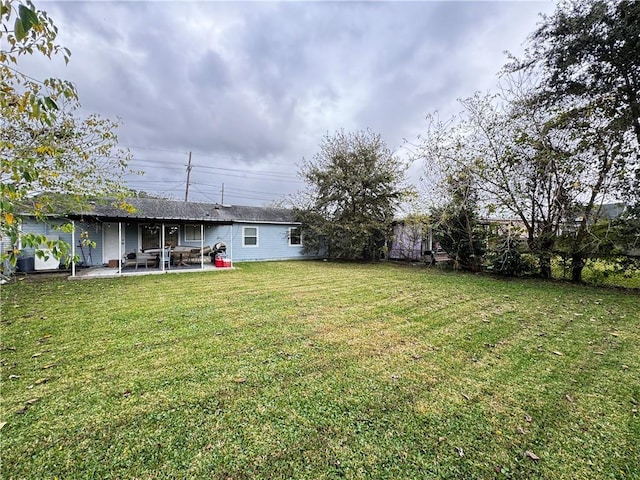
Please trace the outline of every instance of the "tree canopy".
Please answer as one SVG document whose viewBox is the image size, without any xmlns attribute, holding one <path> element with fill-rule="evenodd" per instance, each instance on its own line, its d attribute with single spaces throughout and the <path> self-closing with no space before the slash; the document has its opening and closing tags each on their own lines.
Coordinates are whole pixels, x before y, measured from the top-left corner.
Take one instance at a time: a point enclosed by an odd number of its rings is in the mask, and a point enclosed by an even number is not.
<svg viewBox="0 0 640 480">
<path fill-rule="evenodd" d="M 1 24 L 0 33 L 0 182 L 1 201 L 0 235 L 15 246 L 20 238 L 23 247 L 37 248 L 45 243 L 57 256 L 63 256 L 68 250 L 68 245 L 61 241 L 53 242 L 42 236 L 20 232 L 21 216 L 31 215 L 43 221 L 55 206 L 59 213 L 72 206 L 78 208 L 88 198 L 115 196 L 124 192 L 121 179 L 126 172 L 130 154 L 119 148 L 115 130 L 119 123 L 93 115 L 84 118 L 78 117 L 79 101 L 77 91 L 71 82 L 55 78 L 35 79 L 20 70 L 20 59 L 26 55 L 41 55 L 49 59 L 61 57 L 68 63 L 72 52 L 56 43 L 58 29 L 45 12 L 37 9 L 31 1 L 4 0 L 0 5 Z M 20 251 L 14 248 L 7 252 L 0 252 L 1 258 L 8 258 L 15 262 Z"/>
<path fill-rule="evenodd" d="M 302 224 L 303 246 L 308 251 L 321 251 L 325 249 L 330 258 L 376 260 L 384 256 L 386 242 L 397 207 L 412 192 L 405 184 L 405 174 L 406 168 L 387 146 L 379 134 L 367 130 L 354 133 L 339 131 L 332 136 L 326 135 L 320 143 L 320 151 L 310 160 L 303 160 L 299 174 L 308 183 L 308 189 L 295 209 Z"/>
<path fill-rule="evenodd" d="M 526 229 L 528 247 L 538 258 L 539 272 L 545 277 L 551 277 L 551 259 L 560 246 L 558 239 L 563 234 L 562 248 L 572 263 L 572 279 L 580 280 L 585 259 L 596 252 L 600 242 L 593 226 L 597 224 L 603 204 L 618 201 L 637 202 L 640 194 L 638 182 L 640 174 L 638 123 L 638 92 L 640 77 L 640 37 L 639 4 L 625 0 L 609 2 L 576 0 L 559 4 L 554 14 L 543 18 L 542 25 L 531 35 L 524 59 L 512 58 L 503 71 L 501 90 L 496 94 L 479 94 L 461 101 L 462 115 L 450 123 L 432 121 L 427 132 L 420 141 L 418 151 L 431 169 L 435 164 L 448 175 L 461 171 L 469 172 L 478 188 L 478 201 L 485 214 L 507 215 L 518 219 Z"/>
</svg>

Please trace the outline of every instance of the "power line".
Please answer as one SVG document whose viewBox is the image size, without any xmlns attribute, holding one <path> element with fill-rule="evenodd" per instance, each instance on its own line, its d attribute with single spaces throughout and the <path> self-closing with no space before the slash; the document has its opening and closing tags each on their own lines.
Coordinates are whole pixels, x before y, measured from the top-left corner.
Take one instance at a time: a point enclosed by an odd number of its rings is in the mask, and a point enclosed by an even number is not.
<svg viewBox="0 0 640 480">
<path fill-rule="evenodd" d="M 302 183 L 304 182 L 295 175 L 276 172 L 267 172 L 258 170 L 242 169 L 237 169 L 222 167 L 191 164 L 191 168 L 195 168 L 207 170 L 228 172 L 241 173 L 248 175 L 258 175 L 262 178 L 265 177 L 271 177 L 288 181 L 294 181 L 298 183 Z M 168 165 L 168 166 L 162 168 L 166 170 L 180 170 L 189 165 L 181 164 L 175 164 L 169 165 L 168 161 L 153 160 L 145 159 L 133 159 L 128 163 L 132 164 L 137 163 L 156 165 L 161 164 Z"/>
<path fill-rule="evenodd" d="M 123 148 L 148 150 L 169 152 L 184 155 L 188 150 L 181 150 L 157 147 L 142 146 L 124 145 L 119 146 Z M 237 161 L 233 157 L 233 155 L 227 155 L 219 153 L 205 153 L 194 151 L 194 156 L 198 158 L 206 158 L 223 159 L 226 161 L 232 160 L 233 161 Z M 274 162 L 263 162 L 271 165 L 284 166 L 290 166 L 289 164 Z"/>
</svg>

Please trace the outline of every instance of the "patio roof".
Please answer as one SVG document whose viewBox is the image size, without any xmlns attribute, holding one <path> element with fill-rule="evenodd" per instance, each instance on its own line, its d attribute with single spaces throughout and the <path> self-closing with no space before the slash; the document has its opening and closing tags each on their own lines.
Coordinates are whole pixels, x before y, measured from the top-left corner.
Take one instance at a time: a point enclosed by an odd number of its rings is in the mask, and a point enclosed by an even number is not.
<svg viewBox="0 0 640 480">
<path fill-rule="evenodd" d="M 164 221 L 196 221 L 200 223 L 231 223 L 235 222 L 266 223 L 296 223 L 293 210 L 273 207 L 258 207 L 202 203 L 150 198 L 132 198 L 124 200 L 135 208 L 135 212 L 129 212 L 116 206 L 116 202 L 112 200 L 101 201 L 93 203 L 91 208 L 82 211 L 67 213 L 68 218 L 82 218 L 91 217 L 114 220 L 125 220 L 134 219 Z"/>
</svg>

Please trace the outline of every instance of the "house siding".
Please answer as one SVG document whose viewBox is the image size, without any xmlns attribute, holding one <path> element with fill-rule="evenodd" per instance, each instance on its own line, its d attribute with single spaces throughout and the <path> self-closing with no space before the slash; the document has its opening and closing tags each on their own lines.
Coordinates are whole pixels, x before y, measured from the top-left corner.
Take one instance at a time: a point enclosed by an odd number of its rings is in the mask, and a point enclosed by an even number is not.
<svg viewBox="0 0 640 480">
<path fill-rule="evenodd" d="M 289 246 L 289 229 L 296 225 L 288 224 L 277 225 L 271 224 L 245 223 L 237 223 L 233 225 L 233 240 L 232 257 L 234 262 L 250 261 L 296 259 L 302 259 L 315 258 L 315 256 L 307 255 L 303 254 L 303 249 L 301 245 Z M 258 246 L 243 246 L 243 231 L 245 227 L 258 228 Z"/>
<path fill-rule="evenodd" d="M 235 262 L 271 260 L 307 259 L 318 258 L 318 255 L 303 254 L 303 245 L 290 245 L 289 230 L 298 226 L 291 210 L 267 207 L 252 207 L 194 203 L 157 199 L 131 199 L 136 208 L 134 212 L 126 212 L 107 203 L 96 203 L 85 210 L 57 218 L 51 217 L 45 222 L 39 222 L 28 216 L 23 218 L 23 231 L 55 235 L 70 244 L 73 236 L 53 229 L 51 225 L 69 222 L 75 218 L 75 251 L 78 256 L 80 265 L 102 265 L 118 257 L 118 250 L 123 256 L 141 250 L 141 225 L 148 224 L 178 226 L 177 245 L 198 248 L 202 246 L 213 248 L 218 242 L 226 243 L 226 256 Z M 257 245 L 243 245 L 243 232 L 244 228 L 256 228 L 258 236 Z M 187 239 L 187 226 L 192 226 L 198 231 L 202 225 L 204 236 L 203 240 Z M 88 233 L 88 239 L 96 246 L 89 248 L 84 246 L 84 256 L 80 246 L 83 232 Z M 118 246 L 119 226 L 121 230 L 121 245 Z"/>
<path fill-rule="evenodd" d="M 76 242 L 75 249 L 80 262 L 84 262 L 82 250 L 80 247 L 81 234 L 86 231 L 89 235 L 89 240 L 95 243 L 95 247 L 89 248 L 84 246 L 84 251 L 87 262 L 92 266 L 103 265 L 103 227 L 101 223 L 75 222 L 75 238 Z M 71 236 L 69 236 L 68 243 L 71 243 Z"/>
<path fill-rule="evenodd" d="M 22 227 L 22 232 L 55 237 L 69 244 L 71 244 L 72 235 L 68 233 L 55 229 L 70 222 L 61 220 L 53 220 L 49 223 L 38 222 L 31 218 L 24 220 Z M 23 256 L 27 257 L 36 255 L 33 248 L 25 248 L 24 251 Z"/>
</svg>

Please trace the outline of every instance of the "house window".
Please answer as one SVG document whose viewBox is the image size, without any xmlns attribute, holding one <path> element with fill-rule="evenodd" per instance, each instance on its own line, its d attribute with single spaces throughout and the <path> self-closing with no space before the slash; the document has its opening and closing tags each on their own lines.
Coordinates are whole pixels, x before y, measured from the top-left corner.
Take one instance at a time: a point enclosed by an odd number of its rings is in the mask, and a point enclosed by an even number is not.
<svg viewBox="0 0 640 480">
<path fill-rule="evenodd" d="M 292 227 L 290 228 L 289 229 L 289 245 L 292 246 L 301 246 L 302 244 L 300 227 Z"/>
<path fill-rule="evenodd" d="M 140 236 L 141 240 L 141 249 L 146 250 L 152 248 L 159 248 L 162 237 L 162 229 L 161 225 L 155 224 L 145 224 L 140 226 L 141 232 Z M 179 229 L 177 225 L 165 225 L 165 244 L 178 245 L 178 231 Z"/>
<path fill-rule="evenodd" d="M 243 246 L 258 246 L 258 227 L 243 227 Z"/>
<path fill-rule="evenodd" d="M 201 241 L 201 229 L 199 225 L 186 225 L 185 228 L 185 241 Z"/>
</svg>

